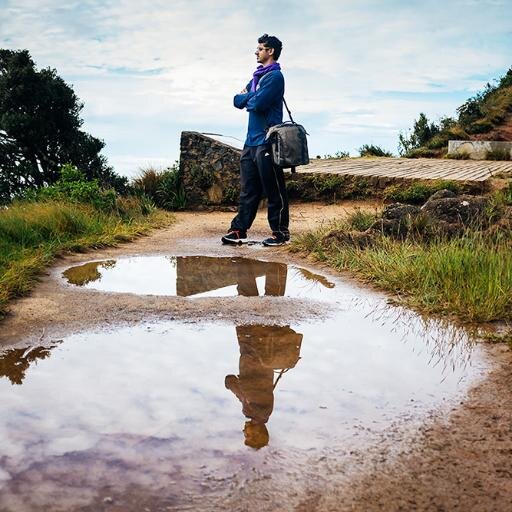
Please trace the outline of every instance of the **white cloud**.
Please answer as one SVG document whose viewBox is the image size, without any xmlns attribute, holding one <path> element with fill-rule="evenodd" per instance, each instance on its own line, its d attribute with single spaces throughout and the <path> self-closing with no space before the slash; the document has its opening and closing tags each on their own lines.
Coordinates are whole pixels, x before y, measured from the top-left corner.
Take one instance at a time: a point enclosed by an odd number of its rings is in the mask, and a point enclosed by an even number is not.
<svg viewBox="0 0 512 512">
<path fill-rule="evenodd" d="M 155 128 L 169 120 L 188 128 L 219 125 L 231 134 L 238 134 L 246 125 L 246 116 L 232 108 L 232 97 L 250 77 L 256 63 L 253 53 L 257 36 L 263 32 L 276 33 L 284 42 L 282 62 L 287 82 L 287 97 L 297 117 L 326 116 L 329 122 L 312 126 L 310 130 L 323 137 L 322 130 L 355 129 L 363 143 L 374 134 L 407 128 L 419 112 L 427 110 L 422 97 L 405 103 L 399 94 L 384 101 L 379 95 L 387 90 L 408 93 L 434 93 L 467 90 L 469 95 L 510 66 L 510 47 L 511 17 L 506 15 L 508 1 L 391 1 L 383 3 L 375 0 L 315 1 L 306 3 L 261 1 L 256 4 L 241 3 L 234 0 L 205 1 L 155 0 L 147 4 L 133 0 L 69 2 L 64 4 L 55 0 L 9 0 L 0 14 L 0 26 L 4 47 L 28 48 L 39 66 L 54 66 L 67 81 L 73 83 L 78 95 L 85 103 L 84 118 L 118 125 L 115 151 L 119 155 L 119 134 L 132 130 L 129 140 L 133 141 L 138 128 L 137 120 L 154 120 Z M 440 99 L 426 105 L 433 115 L 451 114 L 458 103 Z M 178 139 L 173 150 L 162 146 L 160 155 L 177 154 Z M 131 142 L 126 144 L 125 157 L 137 156 Z M 110 135 L 105 137 L 107 154 L 112 157 Z M 152 132 L 140 133 L 140 139 L 152 137 Z"/>
</svg>

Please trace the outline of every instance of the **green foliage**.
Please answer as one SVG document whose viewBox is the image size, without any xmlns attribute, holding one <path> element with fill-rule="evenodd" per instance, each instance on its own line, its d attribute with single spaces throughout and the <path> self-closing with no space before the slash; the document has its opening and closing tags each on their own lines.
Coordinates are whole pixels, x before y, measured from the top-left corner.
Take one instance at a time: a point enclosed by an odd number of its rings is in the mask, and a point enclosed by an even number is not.
<svg viewBox="0 0 512 512">
<path fill-rule="evenodd" d="M 510 161 L 511 159 L 511 155 L 510 150 L 504 149 L 495 149 L 493 150 L 487 151 L 486 155 L 486 159 L 488 160 L 501 161 Z"/>
<path fill-rule="evenodd" d="M 145 195 L 152 198 L 156 198 L 156 192 L 158 188 L 160 180 L 161 171 L 158 170 L 152 167 L 148 167 L 140 170 L 140 174 L 133 179 L 132 185 L 138 194 L 145 194 Z"/>
<path fill-rule="evenodd" d="M 502 77 L 500 79 L 498 87 L 499 88 L 511 87 L 512 85 L 512 66 L 511 66 L 505 75 Z"/>
<path fill-rule="evenodd" d="M 330 159 L 342 159 L 349 158 L 350 156 L 349 152 L 343 151 L 344 150 L 339 150 L 332 154 L 326 154 L 322 157 L 321 158 L 318 154 L 317 158 Z"/>
<path fill-rule="evenodd" d="M 325 227 L 318 231 L 309 232 L 295 239 L 292 249 L 306 251 L 340 270 L 348 270 L 382 288 L 399 296 L 404 303 L 428 313 L 456 315 L 462 319 L 474 322 L 486 322 L 494 320 L 512 320 L 512 253 L 509 240 L 492 238 L 469 230 L 464 236 L 449 240 L 443 238 L 427 242 L 412 239 L 401 242 L 382 236 L 377 236 L 374 244 L 363 249 L 350 245 L 324 245 L 322 241 L 327 231 Z M 339 222 L 330 229 L 348 230 L 347 222 Z"/>
<path fill-rule="evenodd" d="M 50 263 L 60 250 L 81 250 L 87 247 L 114 245 L 120 241 L 129 240 L 153 227 L 167 223 L 172 219 L 161 213 L 156 212 L 146 217 L 146 206 L 136 198 L 119 198 L 118 208 L 111 212 L 100 210 L 89 204 L 68 202 L 61 198 L 42 202 L 15 201 L 6 209 L 0 210 L 0 316 L 4 311 L 8 300 L 26 293 L 30 290 L 40 272 Z"/>
<path fill-rule="evenodd" d="M 336 174 L 330 174 L 328 175 L 320 176 L 316 177 L 317 179 L 313 180 L 313 185 L 315 190 L 321 194 L 330 194 L 334 193 L 339 190 L 345 186 L 347 181 L 345 176 Z"/>
<path fill-rule="evenodd" d="M 185 208 L 186 204 L 186 198 L 182 183 L 182 176 L 179 167 L 179 163 L 175 161 L 175 164 L 167 169 L 163 170 L 158 170 L 151 167 L 141 170 L 141 174 L 133 180 L 133 187 L 137 194 L 144 196 L 150 199 L 159 207 L 168 210 L 177 210 Z"/>
<path fill-rule="evenodd" d="M 288 194 L 291 199 L 305 200 L 316 200 L 320 199 L 329 200 L 334 200 L 348 198 L 359 198 L 368 197 L 372 192 L 368 178 L 360 176 L 351 176 L 339 174 L 322 174 L 300 175 L 298 172 L 296 178 L 289 179 L 285 182 Z"/>
<path fill-rule="evenodd" d="M 412 130 L 409 134 L 399 134 L 399 151 L 400 155 L 405 155 L 411 151 L 425 145 L 433 136 L 439 134 L 440 128 L 434 123 L 429 121 L 427 117 L 424 113 L 420 113 L 419 117 L 414 123 Z"/>
<path fill-rule="evenodd" d="M 438 158 L 442 156 L 442 151 L 435 149 L 431 149 L 424 147 L 419 148 L 410 150 L 407 154 L 403 155 L 408 158 Z"/>
<path fill-rule="evenodd" d="M 72 89 L 59 77 L 54 69 L 35 70 L 35 65 L 27 50 L 19 51 L 0 49 L 0 167 L 2 171 L 2 177 L 0 181 L 0 202 L 7 203 L 16 195 L 29 188 L 40 188 L 52 184 L 59 179 L 59 170 L 65 163 L 71 163 L 82 170 L 88 180 L 97 179 L 103 185 L 111 185 L 121 192 L 126 190 L 127 179 L 115 174 L 100 152 L 104 146 L 103 141 L 93 137 L 80 129 L 83 122 L 79 115 L 83 106 Z"/>
<path fill-rule="evenodd" d="M 453 181 L 438 180 L 440 181 L 426 182 L 416 182 L 406 187 L 399 184 L 390 186 L 385 189 L 383 195 L 385 200 L 410 204 L 422 204 L 434 193 L 439 190 L 446 189 L 457 193 L 460 187 L 458 183 Z"/>
<path fill-rule="evenodd" d="M 458 119 L 447 118 L 441 119 L 438 125 L 429 121 L 422 112 L 409 133 L 399 135 L 399 154 L 408 157 L 418 157 L 420 150 L 432 150 L 445 148 L 449 140 L 467 140 L 470 135 L 490 132 L 498 126 L 512 110 L 512 68 L 510 68 L 505 75 L 493 85 L 487 83 L 484 89 L 469 99 L 457 109 Z"/>
<path fill-rule="evenodd" d="M 178 165 L 166 170 L 162 173 L 159 185 L 156 192 L 157 198 L 157 204 L 163 208 L 169 210 L 180 210 L 185 208 L 186 204 L 186 198 L 182 183 L 181 174 Z"/>
<path fill-rule="evenodd" d="M 503 120 L 507 112 L 512 111 L 512 74 L 510 68 L 506 75 L 499 80 L 497 84 L 492 85 L 487 83 L 483 91 L 477 93 L 474 97 L 470 98 L 461 106 L 457 109 L 459 116 L 458 122 L 468 133 L 472 134 L 485 133 L 490 131 Z"/>
<path fill-rule="evenodd" d="M 448 153 L 446 156 L 447 159 L 460 160 L 469 160 L 471 157 L 469 153 L 467 152 L 457 152 L 455 153 Z"/>
<path fill-rule="evenodd" d="M 53 185 L 47 186 L 37 190 L 28 190 L 22 197 L 27 200 L 35 201 L 52 200 L 62 200 L 70 202 L 83 203 L 89 204 L 100 210 L 111 211 L 115 210 L 117 194 L 115 190 L 111 188 L 102 188 L 96 179 L 88 181 L 84 173 L 71 164 L 65 164 L 60 171 L 60 177 Z"/>
<path fill-rule="evenodd" d="M 214 181 L 214 173 L 208 169 L 198 166 L 193 166 L 191 169 L 191 177 L 194 182 L 201 190 L 205 191 L 213 185 Z"/>
<path fill-rule="evenodd" d="M 121 196 L 116 199 L 115 204 L 115 210 L 120 217 L 124 220 L 127 221 L 136 219 L 142 216 L 147 216 L 151 214 L 155 211 L 155 204 L 146 196 L 142 195 L 140 196 Z"/>
<path fill-rule="evenodd" d="M 462 105 L 456 109 L 459 115 L 459 123 L 465 128 L 471 130 L 471 125 L 484 116 L 484 112 L 482 110 L 482 106 L 483 102 L 492 89 L 489 83 L 487 83 L 485 90 L 470 98 Z"/>
<path fill-rule="evenodd" d="M 512 181 L 509 181 L 506 187 L 496 192 L 494 198 L 498 205 L 503 207 L 504 206 L 512 206 Z"/>
<path fill-rule="evenodd" d="M 500 192 L 503 194 L 503 198 L 504 202 L 507 206 L 512 206 L 512 182 L 509 182 L 507 187 Z"/>
<path fill-rule="evenodd" d="M 223 190 L 223 194 L 222 203 L 225 204 L 236 204 L 238 203 L 239 195 L 239 191 L 240 190 L 235 187 L 227 187 Z"/>
<path fill-rule="evenodd" d="M 357 209 L 354 213 L 350 214 L 347 218 L 347 223 L 351 228 L 361 232 L 365 231 L 371 227 L 377 219 L 377 216 L 376 212 L 369 212 L 365 210 Z"/>
<path fill-rule="evenodd" d="M 391 157 L 393 156 L 391 152 L 386 151 L 380 147 L 372 144 L 364 144 L 359 148 L 359 152 L 361 157 Z"/>
</svg>

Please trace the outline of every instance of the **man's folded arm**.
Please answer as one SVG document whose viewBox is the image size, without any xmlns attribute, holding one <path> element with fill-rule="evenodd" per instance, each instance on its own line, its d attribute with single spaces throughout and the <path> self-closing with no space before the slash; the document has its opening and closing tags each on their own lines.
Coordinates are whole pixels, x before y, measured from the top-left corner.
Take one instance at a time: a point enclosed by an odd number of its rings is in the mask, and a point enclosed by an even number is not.
<svg viewBox="0 0 512 512">
<path fill-rule="evenodd" d="M 256 93 L 253 92 L 249 92 L 247 93 L 241 93 L 234 96 L 233 103 L 236 108 L 241 109 L 245 108 L 247 105 L 248 100 Z"/>
<path fill-rule="evenodd" d="M 248 100 L 253 94 L 254 96 L 254 92 L 249 92 L 245 93 L 241 93 L 234 96 L 234 100 L 233 102 L 235 107 L 241 109 L 245 108 Z M 250 91 L 252 81 L 253 80 L 249 81 L 245 88 L 246 91 Z"/>
<path fill-rule="evenodd" d="M 276 73 L 262 79 L 260 87 L 246 102 L 246 107 L 248 111 L 253 111 L 262 113 L 268 111 L 271 106 L 276 100 L 276 98 L 281 97 L 282 99 L 284 92 L 284 80 L 281 74 Z"/>
</svg>

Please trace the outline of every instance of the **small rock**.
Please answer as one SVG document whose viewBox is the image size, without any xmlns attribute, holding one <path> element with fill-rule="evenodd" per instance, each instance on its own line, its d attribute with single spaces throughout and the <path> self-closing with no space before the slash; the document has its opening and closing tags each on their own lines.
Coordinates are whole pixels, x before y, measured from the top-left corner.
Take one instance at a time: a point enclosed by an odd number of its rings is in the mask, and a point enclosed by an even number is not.
<svg viewBox="0 0 512 512">
<path fill-rule="evenodd" d="M 488 202 L 485 197 L 464 195 L 465 196 L 443 198 L 439 199 L 432 199 L 426 202 L 422 207 L 422 211 L 426 213 L 432 218 L 437 221 L 442 221 L 451 224 L 459 224 L 461 223 L 465 225 L 472 222 L 483 220 L 484 210 Z"/>
<path fill-rule="evenodd" d="M 433 200 L 446 198 L 455 197 L 456 195 L 453 191 L 446 189 L 441 189 L 443 190 L 439 190 L 433 194 L 428 198 L 428 201 Z"/>
<path fill-rule="evenodd" d="M 383 211 L 382 218 L 389 220 L 405 220 L 406 217 L 414 216 L 419 214 L 421 210 L 419 206 L 405 204 L 399 203 L 394 203 L 385 207 Z"/>
</svg>

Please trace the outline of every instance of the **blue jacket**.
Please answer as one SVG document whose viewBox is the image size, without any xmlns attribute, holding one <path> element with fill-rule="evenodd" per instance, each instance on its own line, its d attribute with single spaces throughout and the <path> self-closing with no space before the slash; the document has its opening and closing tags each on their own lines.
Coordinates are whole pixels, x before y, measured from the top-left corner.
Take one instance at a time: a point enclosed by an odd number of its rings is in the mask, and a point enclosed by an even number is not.
<svg viewBox="0 0 512 512">
<path fill-rule="evenodd" d="M 271 126 L 282 123 L 283 113 L 284 78 L 280 70 L 275 70 L 269 72 L 260 78 L 255 92 L 234 95 L 234 107 L 241 109 L 246 108 L 249 113 L 248 130 L 245 145 L 250 146 L 257 146 L 265 144 L 266 130 Z M 246 88 L 250 90 L 252 79 Z"/>
</svg>

